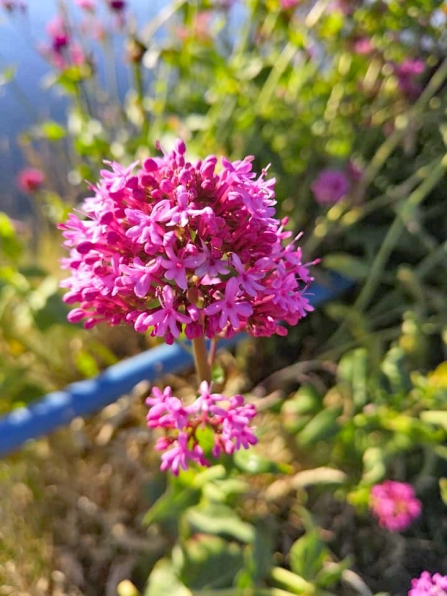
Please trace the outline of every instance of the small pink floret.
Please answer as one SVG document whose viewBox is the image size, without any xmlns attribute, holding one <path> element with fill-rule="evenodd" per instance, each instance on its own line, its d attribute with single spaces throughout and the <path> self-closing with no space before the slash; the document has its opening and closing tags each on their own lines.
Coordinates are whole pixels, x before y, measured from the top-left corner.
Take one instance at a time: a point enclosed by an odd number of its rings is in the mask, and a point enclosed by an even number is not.
<svg viewBox="0 0 447 596">
<path fill-rule="evenodd" d="M 388 480 L 380 484 L 376 485 L 371 489 L 370 502 L 370 506 L 373 513 L 378 520 L 380 525 L 392 532 L 399 532 L 409 527 L 413 521 L 420 515 L 422 507 L 421 502 L 416 498 L 414 490 L 412 486 L 406 483 Z"/>
</svg>

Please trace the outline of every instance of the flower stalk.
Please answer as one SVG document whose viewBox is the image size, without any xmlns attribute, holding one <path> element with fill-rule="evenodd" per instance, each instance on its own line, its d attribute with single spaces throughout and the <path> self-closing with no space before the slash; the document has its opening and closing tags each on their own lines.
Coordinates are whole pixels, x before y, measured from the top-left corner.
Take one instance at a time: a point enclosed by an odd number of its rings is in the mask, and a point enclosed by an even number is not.
<svg viewBox="0 0 447 596">
<path fill-rule="evenodd" d="M 202 335 L 197 337 L 192 340 L 194 359 L 197 374 L 200 382 L 205 381 L 209 383 L 211 382 L 211 367 L 208 358 L 206 346 L 204 336 Z"/>
</svg>

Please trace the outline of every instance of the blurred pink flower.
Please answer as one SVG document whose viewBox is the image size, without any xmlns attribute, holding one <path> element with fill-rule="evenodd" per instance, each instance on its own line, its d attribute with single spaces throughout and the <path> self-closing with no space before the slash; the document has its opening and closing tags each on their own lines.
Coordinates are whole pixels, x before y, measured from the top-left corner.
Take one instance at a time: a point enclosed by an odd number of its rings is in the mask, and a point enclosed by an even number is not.
<svg viewBox="0 0 447 596">
<path fill-rule="evenodd" d="M 194 39 L 202 42 L 208 42 L 213 40 L 213 35 L 211 27 L 211 23 L 213 16 L 213 11 L 207 10 L 203 10 L 196 13 L 192 24 L 188 26 L 184 25 L 176 27 L 175 32 L 179 39 L 183 41 L 190 39 Z"/>
<path fill-rule="evenodd" d="M 151 397 L 147 398 L 146 403 L 149 407 L 147 422 L 148 428 L 161 428 L 166 434 L 158 440 L 155 446 L 157 450 L 166 452 L 162 455 L 161 470 L 170 469 L 176 476 L 181 468 L 186 470 L 189 462 L 194 462 L 202 466 L 209 466 L 210 462 L 206 459 L 196 431 L 207 429 L 213 432 L 213 443 L 212 455 L 217 458 L 222 452 L 230 454 L 241 448 L 246 449 L 258 442 L 249 423 L 257 413 L 253 404 L 245 404 L 243 396 L 237 395 L 229 398 L 217 393 L 212 393 L 212 384 L 202 381 L 197 399 L 189 405 L 184 405 L 181 399 L 174 396 L 170 387 L 165 387 L 163 391 L 154 386 Z"/>
<path fill-rule="evenodd" d="M 348 194 L 351 184 L 346 174 L 339 170 L 327 168 L 321 171 L 316 179 L 311 185 L 311 189 L 317 202 L 322 205 L 331 205 L 336 203 L 346 195 Z"/>
<path fill-rule="evenodd" d="M 84 10 L 92 12 L 96 9 L 96 0 L 74 0 L 75 5 Z"/>
<path fill-rule="evenodd" d="M 352 44 L 352 48 L 353 52 L 359 55 L 367 55 L 371 54 L 374 50 L 374 46 L 371 41 L 371 40 L 365 37 L 356 38 Z"/>
<path fill-rule="evenodd" d="M 102 169 L 99 184 L 92 188 L 94 195 L 86 199 L 80 211 L 70 214 L 68 222 L 61 226 L 70 256 L 63 260 L 63 267 L 71 271 L 71 276 L 60 285 L 69 289 L 64 299 L 68 303 L 80 302 L 80 307 L 70 312 L 69 319 L 74 322 L 86 319 L 85 326 L 91 327 L 104 320 L 113 326 L 123 322 L 134 326 L 135 330 L 163 338 L 169 344 L 184 331 L 189 340 L 202 335 L 212 338 L 220 334 L 228 337 L 243 329 L 255 336 L 286 335 L 284 323 L 294 325 L 312 309 L 307 297 L 308 287 L 313 280 L 309 273 L 309 263 L 302 262 L 301 248 L 295 245 L 299 238 L 284 230 L 287 220 L 275 219 L 274 179 L 265 179 L 265 169 L 259 177 L 252 169 L 252 156 L 232 163 L 223 158 L 220 170 L 216 172 L 217 158 L 212 155 L 193 164 L 185 159 L 186 146 L 180 139 L 170 153 L 126 166 L 106 161 L 111 170 Z"/>
<path fill-rule="evenodd" d="M 46 30 L 52 41 L 52 47 L 55 52 L 60 52 L 64 47 L 68 45 L 70 39 L 69 35 L 64 19 L 60 16 L 56 16 L 47 23 Z"/>
<path fill-rule="evenodd" d="M 45 178 L 43 173 L 41 170 L 33 168 L 23 168 L 19 173 L 17 177 L 17 185 L 22 191 L 27 193 L 31 193 L 35 192 L 40 189 L 43 183 Z"/>
<path fill-rule="evenodd" d="M 447 596 L 447 576 L 443 576 L 438 573 L 432 575 L 424 570 L 419 578 L 412 579 L 410 592 L 408 592 L 408 596 Z"/>
<path fill-rule="evenodd" d="M 300 0 L 280 0 L 280 5 L 282 10 L 286 10 L 291 9 L 297 6 L 298 5 Z"/>
<path fill-rule="evenodd" d="M 425 69 L 425 62 L 420 59 L 407 58 L 402 63 L 393 65 L 395 75 L 401 92 L 410 99 L 413 99 L 417 98 L 421 91 L 422 87 L 419 78 Z"/>
<path fill-rule="evenodd" d="M 392 532 L 398 532 L 406 529 L 412 522 L 416 518 L 420 515 L 422 506 L 420 501 L 416 497 L 413 487 L 409 484 L 395 481 L 388 480 L 372 487 L 370 497 L 370 506 L 373 513 L 378 519 L 380 525 Z"/>
</svg>

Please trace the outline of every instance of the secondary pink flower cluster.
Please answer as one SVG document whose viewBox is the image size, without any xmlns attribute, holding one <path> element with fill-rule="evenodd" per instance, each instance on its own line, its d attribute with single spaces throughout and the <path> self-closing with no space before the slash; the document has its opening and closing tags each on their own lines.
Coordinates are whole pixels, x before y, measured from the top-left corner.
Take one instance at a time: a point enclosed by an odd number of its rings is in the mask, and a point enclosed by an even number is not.
<svg viewBox="0 0 447 596">
<path fill-rule="evenodd" d="M 373 513 L 378 519 L 380 525 L 392 532 L 398 532 L 406 529 L 421 512 L 421 502 L 416 498 L 414 490 L 412 486 L 406 483 L 388 480 L 380 484 L 374 486 L 371 491 L 370 500 L 370 505 Z"/>
<path fill-rule="evenodd" d="M 152 391 L 152 397 L 147 398 L 146 403 L 150 408 L 147 417 L 147 425 L 151 428 L 159 428 L 165 430 L 165 435 L 157 440 L 155 447 L 158 451 L 164 451 L 160 468 L 164 471 L 170 469 L 176 476 L 180 468 L 187 470 L 188 461 L 204 466 L 210 465 L 199 442 L 198 430 L 209 429 L 214 433 L 214 445 L 212 449 L 212 455 L 217 458 L 222 452 L 230 454 L 241 448 L 246 448 L 257 443 L 257 439 L 249 425 L 256 413 L 254 405 L 244 403 L 244 397 L 238 394 L 230 398 L 211 392 L 213 386 L 204 381 L 200 385 L 199 395 L 195 401 L 186 407 L 181 400 L 173 395 L 171 387 L 165 387 L 163 391 L 154 387 Z"/>
<path fill-rule="evenodd" d="M 412 586 L 407 596 L 447 596 L 447 576 L 443 576 L 438 573 L 431 575 L 428 571 L 424 571 L 419 578 L 412 580 L 411 585 Z"/>
<path fill-rule="evenodd" d="M 89 329 L 103 320 L 114 326 L 121 323 L 132 324 L 139 333 L 150 329 L 153 336 L 164 337 L 169 344 L 184 331 L 189 340 L 204 335 L 211 338 L 219 334 L 230 336 L 243 328 L 255 336 L 286 335 L 287 331 L 282 322 L 294 325 L 312 309 L 306 296 L 312 278 L 307 267 L 314 263 L 303 263 L 300 246 L 295 246 L 299 236 L 284 244 L 293 234 L 283 228 L 288 220 L 275 220 L 274 179 L 265 180 L 265 171 L 258 177 L 252 170 L 252 156 L 233 163 L 223 158 L 220 170 L 216 172 L 218 161 L 214 155 L 193 164 L 187 161 L 185 144 L 180 139 L 170 153 L 125 166 L 106 161 L 112 170 L 103 170 L 93 195 L 84 201 L 81 213 L 71 213 L 67 222 L 61 226 L 70 255 L 61 265 L 71 271 L 71 276 L 60 284 L 70 290 L 63 299 L 69 304 L 80 302 L 80 307 L 70 311 L 69 320 L 75 323 L 85 319 L 84 326 Z"/>
</svg>

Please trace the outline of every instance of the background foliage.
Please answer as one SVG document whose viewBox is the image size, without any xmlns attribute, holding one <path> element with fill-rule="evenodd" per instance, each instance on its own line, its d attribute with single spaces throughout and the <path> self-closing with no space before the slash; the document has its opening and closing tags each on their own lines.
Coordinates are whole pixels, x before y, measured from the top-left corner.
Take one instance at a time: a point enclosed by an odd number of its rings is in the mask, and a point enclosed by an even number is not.
<svg viewBox="0 0 447 596">
<path fill-rule="evenodd" d="M 275 0 L 238 2 L 197 1 L 168 4 L 151 24 L 133 19 L 131 2 L 122 19 L 106 11 L 87 17 L 69 2 L 59 6 L 72 38 L 84 49 L 84 60 L 52 69 L 46 81 L 68 97 L 64 121 L 40 120 L 19 139 L 28 162 L 45 172 L 46 184 L 30 197 L 33 223 L 0 216 L 0 372 L 3 413 L 78 378 L 94 376 L 103 368 L 150 345 L 149 341 L 124 329 L 87 332 L 68 323 L 58 284 L 59 235 L 55 227 L 88 191 L 85 179 L 95 183 L 104 158 L 129 163 L 152 154 L 157 140 L 167 149 L 177 136 L 184 138 L 193 155 L 220 154 L 236 159 L 253 153 L 258 170 L 271 163 L 269 173 L 277 179 L 278 210 L 293 231 L 303 230 L 305 259 L 323 258 L 316 277 L 324 284 L 330 270 L 349 276 L 355 285 L 341 300 L 325 305 L 284 338 L 245 345 L 219 363 L 227 387 L 250 391 L 259 406 L 258 447 L 204 471 L 191 470 L 176 479 L 158 475 L 141 409 L 141 391 L 113 410 L 23 452 L 2 464 L 6 490 L 23 492 L 11 514 L 4 505 L 0 512 L 9 519 L 0 567 L 4 585 L 36 593 L 156 595 L 198 596 L 407 593 L 410 579 L 425 569 L 447 573 L 444 514 L 447 422 L 446 305 L 445 257 L 446 77 L 445 5 L 433 0 L 279 2 Z M 412 483 L 423 503 L 423 516 L 403 535 L 392 535 L 379 527 L 368 512 L 370 487 L 387 477 Z M 326 207 L 317 202 L 310 186 L 327 166 L 350 176 L 351 190 L 342 200 Z M 111 473 L 104 481 L 97 476 L 108 456 L 123 480 L 135 466 L 136 481 L 128 498 L 121 479 L 115 500 Z M 49 519 L 48 501 L 59 503 L 58 516 L 74 516 L 84 530 L 74 540 L 58 528 L 57 513 Z M 37 557 L 28 534 L 43 534 L 39 523 L 25 528 L 17 521 L 25 516 L 42 515 L 46 548 Z M 98 491 L 62 471 L 64 467 L 98 482 Z M 128 70 L 128 89 L 116 85 L 115 68 Z M 62 575 L 42 584 L 50 566 Z M 13 85 L 13 70 L 4 70 L 3 84 Z M 186 379 L 175 380 L 185 395 L 191 390 Z M 128 540 L 115 540 L 117 523 Z M 131 504 L 124 511 L 115 504 L 121 498 Z M 102 536 L 115 536 L 103 552 Z M 10 19 L 26 18 L 11 10 Z M 23 543 L 10 539 L 17 532 Z"/>
</svg>

